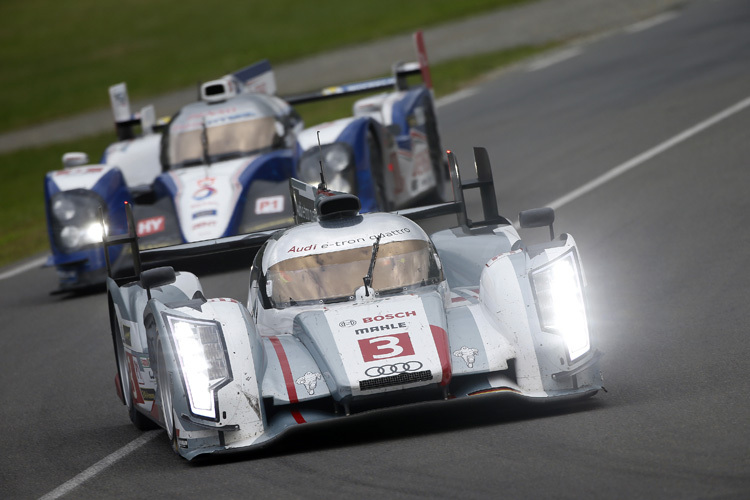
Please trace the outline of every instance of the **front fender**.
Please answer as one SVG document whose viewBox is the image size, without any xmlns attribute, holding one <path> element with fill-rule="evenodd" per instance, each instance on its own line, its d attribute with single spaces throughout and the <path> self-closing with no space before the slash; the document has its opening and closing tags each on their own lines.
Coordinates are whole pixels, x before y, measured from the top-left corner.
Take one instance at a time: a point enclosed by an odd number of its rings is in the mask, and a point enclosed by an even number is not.
<svg viewBox="0 0 750 500">
<path fill-rule="evenodd" d="M 152 318 L 154 327 L 149 331 L 149 343 L 159 349 L 161 353 L 152 353 L 151 362 L 157 371 L 166 369 L 173 383 L 170 391 L 163 391 L 157 388 L 157 401 L 166 394 L 171 395 L 179 453 L 189 459 L 198 454 L 229 448 L 247 446 L 254 443 L 263 436 L 266 426 L 265 412 L 262 404 L 261 387 L 265 361 L 262 345 L 254 325 L 244 307 L 232 299 L 193 300 L 182 303 L 165 304 L 156 299 L 151 299 L 144 314 Z M 185 371 L 193 369 L 186 354 L 181 356 L 169 325 L 169 317 L 215 322 L 218 326 L 225 348 L 224 354 L 228 369 L 229 379 L 214 391 L 216 418 L 207 418 L 194 411 L 190 402 L 188 380 Z"/>
</svg>

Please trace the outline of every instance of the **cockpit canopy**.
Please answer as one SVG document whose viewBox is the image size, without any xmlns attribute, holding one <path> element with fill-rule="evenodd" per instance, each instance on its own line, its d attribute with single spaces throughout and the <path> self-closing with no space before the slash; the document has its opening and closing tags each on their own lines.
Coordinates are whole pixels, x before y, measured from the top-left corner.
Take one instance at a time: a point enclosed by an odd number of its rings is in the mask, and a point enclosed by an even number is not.
<svg viewBox="0 0 750 500">
<path fill-rule="evenodd" d="M 333 228 L 326 228 L 318 223 L 308 223 L 291 230 L 265 250 L 263 258 L 264 278 L 260 284 L 272 307 L 283 308 L 290 306 L 353 300 L 357 289 L 363 286 L 363 279 L 368 273 L 373 257 L 373 247 L 378 235 L 382 235 L 373 268 L 371 286 L 375 293 L 380 295 L 399 293 L 412 288 L 441 282 L 444 278 L 434 247 L 425 233 L 413 221 L 391 214 L 377 213 L 353 218 L 361 223 Z"/>
<path fill-rule="evenodd" d="M 243 94 L 226 101 L 218 103 L 197 102 L 184 107 L 171 121 L 162 153 L 165 168 L 178 168 L 222 161 L 260 153 L 283 147 L 292 147 L 295 140 L 291 131 L 298 118 L 290 106 L 277 97 L 261 94 Z"/>
</svg>

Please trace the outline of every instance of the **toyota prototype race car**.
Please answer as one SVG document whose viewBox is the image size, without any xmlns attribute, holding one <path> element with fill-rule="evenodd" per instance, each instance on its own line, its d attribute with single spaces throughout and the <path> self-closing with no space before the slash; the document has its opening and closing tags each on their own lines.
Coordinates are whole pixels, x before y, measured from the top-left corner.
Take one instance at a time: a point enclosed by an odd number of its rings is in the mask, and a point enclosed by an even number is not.
<svg viewBox="0 0 750 500">
<path fill-rule="evenodd" d="M 142 248 L 152 248 L 288 226 L 292 221 L 292 210 L 287 199 L 289 177 L 317 184 L 320 178 L 319 161 L 322 157 L 330 188 L 359 195 L 363 212 L 398 209 L 423 203 L 442 201 L 449 176 L 442 154 L 433 105 L 429 68 L 420 32 L 414 35 L 420 62 L 396 64 L 393 76 L 327 88 L 319 91 L 282 98 L 276 97 L 275 77 L 267 60 L 200 86 L 201 101 L 184 106 L 172 119 L 157 122 L 151 106 L 132 116 L 125 83 L 109 88 L 119 141 L 108 147 L 100 164 L 90 165 L 84 153 L 68 153 L 63 157 L 64 169 L 48 173 L 44 182 L 51 256 L 47 264 L 57 267 L 61 291 L 103 283 L 106 277 L 105 260 L 100 244 L 102 235 L 98 211 L 102 208 L 115 234 L 127 231 L 123 201 L 131 203 Z M 353 116 L 305 129 L 292 104 L 386 90 L 359 100 L 353 105 Z M 113 268 L 129 268 L 130 254 L 113 248 Z M 421 75 L 422 83 L 412 86 L 406 79 L 411 75 Z M 143 133 L 136 137 L 134 128 L 140 124 Z"/>
<path fill-rule="evenodd" d="M 107 279 L 109 312 L 117 367 L 116 389 L 134 424 L 140 429 L 163 426 L 176 452 L 189 460 L 199 455 L 245 450 L 266 444 L 290 428 L 401 404 L 501 393 L 542 402 L 592 397 L 600 388 L 599 353 L 589 335 L 583 270 L 574 238 L 566 233 L 554 238 L 552 208 L 536 209 L 520 212 L 520 228 L 550 226 L 550 242 L 526 246 L 508 220 L 498 215 L 487 151 L 475 148 L 478 179 L 461 184 L 454 155 L 449 153 L 455 202 L 404 210 L 398 213 L 359 213 L 359 198 L 290 180 L 295 225 L 290 228 L 142 251 L 132 222 L 128 234 L 103 238 L 105 248 L 129 243 L 136 257 L 133 279 Z M 165 263 L 179 256 L 216 253 L 238 247 L 258 249 L 250 271 L 248 303 L 243 304 L 232 298 L 206 298 L 197 276 L 165 266 L 142 271 L 140 265 Z M 484 221 L 469 221 L 462 190 L 477 187 L 481 190 Z M 427 235 L 416 220 L 455 213 L 459 225 Z"/>
</svg>

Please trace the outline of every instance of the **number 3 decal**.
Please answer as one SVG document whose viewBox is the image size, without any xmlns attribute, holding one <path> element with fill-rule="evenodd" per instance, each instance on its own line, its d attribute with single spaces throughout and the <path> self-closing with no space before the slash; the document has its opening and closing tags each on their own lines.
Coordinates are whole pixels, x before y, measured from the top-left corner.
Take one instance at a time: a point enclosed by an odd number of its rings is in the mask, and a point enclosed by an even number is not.
<svg viewBox="0 0 750 500">
<path fill-rule="evenodd" d="M 414 355 L 414 350 L 411 342 L 408 333 L 401 333 L 391 335 L 360 339 L 358 341 L 364 361 L 367 362 L 396 357 Z"/>
</svg>

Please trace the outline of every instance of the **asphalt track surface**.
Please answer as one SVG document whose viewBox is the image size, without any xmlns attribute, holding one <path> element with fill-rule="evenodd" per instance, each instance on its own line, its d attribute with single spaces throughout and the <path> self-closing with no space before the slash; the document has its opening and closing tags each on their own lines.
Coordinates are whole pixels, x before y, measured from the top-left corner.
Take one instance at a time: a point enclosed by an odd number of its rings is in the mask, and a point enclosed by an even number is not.
<svg viewBox="0 0 750 500">
<path fill-rule="evenodd" d="M 72 297 L 48 295 L 57 283 L 51 270 L 32 270 L 0 281 L 0 378 L 3 428 L 0 439 L 0 497 L 34 498 L 66 492 L 73 498 L 127 497 L 356 498 L 486 498 L 504 496 L 515 498 L 748 498 L 750 494 L 750 344 L 748 336 L 750 209 L 750 4 L 745 0 L 695 2 L 672 18 L 589 42 L 554 59 L 510 71 L 477 87 L 477 93 L 439 108 L 444 145 L 455 150 L 464 168 L 471 165 L 471 145 L 489 147 L 502 212 L 513 218 L 519 210 L 558 202 L 555 229 L 575 235 L 586 267 L 595 343 L 602 350 L 606 392 L 580 404 L 562 407 L 526 406 L 499 398 L 411 407 L 299 430 L 267 450 L 218 461 L 186 462 L 172 453 L 164 433 L 143 434 L 132 427 L 114 392 L 114 362 L 103 293 Z M 246 298 L 247 271 L 208 275 L 203 282 L 208 295 Z M 617 175 L 583 192 L 575 190 L 623 164 Z M 544 238 L 544 228 L 521 233 Z"/>
</svg>

